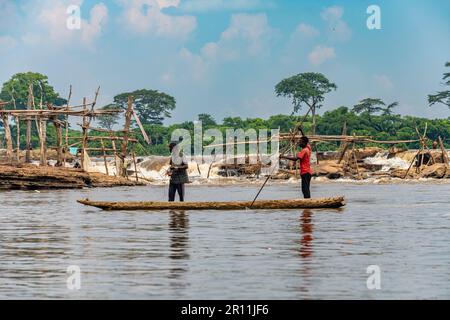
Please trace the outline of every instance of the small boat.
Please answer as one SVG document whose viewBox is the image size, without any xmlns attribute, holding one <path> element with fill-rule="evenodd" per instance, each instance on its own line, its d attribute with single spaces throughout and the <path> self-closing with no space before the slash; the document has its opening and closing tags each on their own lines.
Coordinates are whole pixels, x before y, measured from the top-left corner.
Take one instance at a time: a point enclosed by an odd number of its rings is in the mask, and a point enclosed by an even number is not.
<svg viewBox="0 0 450 320">
<path fill-rule="evenodd" d="M 154 211 L 165 210 L 234 210 L 257 209 L 297 209 L 320 208 L 339 208 L 345 205 L 344 197 L 335 197 L 331 198 L 301 199 L 279 200 L 261 200 L 255 201 L 252 206 L 252 201 L 208 202 L 157 202 L 153 201 L 135 202 L 118 202 L 96 201 L 91 201 L 88 199 L 78 200 L 78 202 L 85 205 L 92 206 L 106 210 L 150 210 Z"/>
</svg>

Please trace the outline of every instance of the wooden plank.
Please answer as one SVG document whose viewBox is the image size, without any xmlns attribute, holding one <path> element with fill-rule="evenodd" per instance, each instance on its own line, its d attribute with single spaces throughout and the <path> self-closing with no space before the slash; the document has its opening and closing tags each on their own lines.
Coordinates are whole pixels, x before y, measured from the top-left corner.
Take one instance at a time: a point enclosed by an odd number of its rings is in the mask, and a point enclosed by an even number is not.
<svg viewBox="0 0 450 320">
<path fill-rule="evenodd" d="M 291 209 L 314 208 L 339 208 L 345 206 L 345 202 L 344 197 L 336 197 L 332 198 L 302 199 L 280 200 L 261 200 L 255 201 L 252 206 L 252 201 L 220 202 L 159 202 L 155 201 L 135 202 L 104 202 L 91 201 L 88 199 L 78 200 L 79 203 L 100 208 L 106 210 L 187 210 L 244 210 L 249 208 L 256 209 Z"/>
<path fill-rule="evenodd" d="M 144 128 L 140 120 L 133 107 L 132 106 L 133 114 L 133 115 L 140 129 L 145 141 L 150 145 L 151 143 L 151 141 L 148 136 L 144 129 Z"/>
</svg>

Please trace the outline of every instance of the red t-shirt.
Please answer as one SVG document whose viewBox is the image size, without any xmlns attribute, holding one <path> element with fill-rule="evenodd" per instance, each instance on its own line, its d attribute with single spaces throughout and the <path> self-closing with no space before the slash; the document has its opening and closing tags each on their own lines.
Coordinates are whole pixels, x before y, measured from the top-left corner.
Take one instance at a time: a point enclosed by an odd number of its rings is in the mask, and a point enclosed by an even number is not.
<svg viewBox="0 0 450 320">
<path fill-rule="evenodd" d="M 310 160 L 312 151 L 310 146 L 308 143 L 308 145 L 299 152 L 298 151 L 297 158 L 300 159 L 300 174 L 302 175 L 307 173 L 311 174 L 313 173 L 312 169 L 310 165 Z"/>
</svg>

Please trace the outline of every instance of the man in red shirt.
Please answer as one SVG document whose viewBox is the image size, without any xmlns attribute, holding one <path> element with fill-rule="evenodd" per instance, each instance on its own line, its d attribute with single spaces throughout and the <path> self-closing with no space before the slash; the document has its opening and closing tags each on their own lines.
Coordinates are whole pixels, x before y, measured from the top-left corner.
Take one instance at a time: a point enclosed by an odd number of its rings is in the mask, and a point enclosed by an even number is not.
<svg viewBox="0 0 450 320">
<path fill-rule="evenodd" d="M 305 199 L 311 198 L 310 189 L 310 184 L 313 171 L 310 165 L 310 160 L 312 152 L 311 147 L 309 144 L 309 140 L 305 135 L 300 138 L 299 146 L 302 148 L 300 152 L 297 153 L 296 157 L 292 156 L 288 156 L 280 155 L 280 159 L 285 159 L 290 160 L 295 162 L 300 160 L 300 169 L 302 192 Z"/>
</svg>

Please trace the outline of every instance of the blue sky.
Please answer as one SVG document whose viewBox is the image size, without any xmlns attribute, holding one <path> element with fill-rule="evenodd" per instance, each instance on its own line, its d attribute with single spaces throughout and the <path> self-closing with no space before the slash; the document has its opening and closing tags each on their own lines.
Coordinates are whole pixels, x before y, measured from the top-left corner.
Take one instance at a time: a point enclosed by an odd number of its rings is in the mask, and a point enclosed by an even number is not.
<svg viewBox="0 0 450 320">
<path fill-rule="evenodd" d="M 445 62 L 450 60 L 450 1 L 442 0 L 337 1 L 239 0 L 120 0 L 107 1 L 87 0 L 62 0 L 10 1 L 0 0 L 0 83 L 8 80 L 14 73 L 28 71 L 40 72 L 49 76 L 49 81 L 63 97 L 67 96 L 69 85 L 73 84 L 74 98 L 78 103 L 83 96 L 92 97 L 97 86 L 101 86 L 100 104 L 108 104 L 117 93 L 144 88 L 162 90 L 177 98 L 177 107 L 168 123 L 195 119 L 198 113 L 211 113 L 218 121 L 227 116 L 266 117 L 274 114 L 291 112 L 290 101 L 274 96 L 274 85 L 283 78 L 302 72 L 321 72 L 338 85 L 337 91 L 328 95 L 321 112 L 343 105 L 352 106 L 364 97 L 379 97 L 388 102 L 399 101 L 400 105 L 396 112 L 433 118 L 449 116 L 449 109 L 444 106 L 427 107 L 426 95 L 439 90 Z M 82 21 L 80 30 L 68 30 L 66 8 L 72 4 L 80 5 Z M 374 4 L 381 8 L 381 30 L 370 30 L 366 27 L 367 7 Z"/>
</svg>

